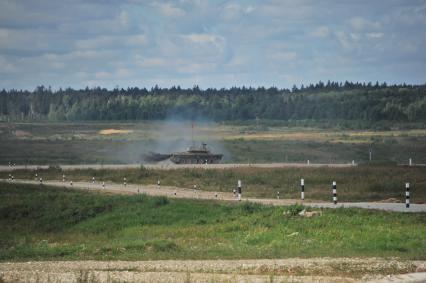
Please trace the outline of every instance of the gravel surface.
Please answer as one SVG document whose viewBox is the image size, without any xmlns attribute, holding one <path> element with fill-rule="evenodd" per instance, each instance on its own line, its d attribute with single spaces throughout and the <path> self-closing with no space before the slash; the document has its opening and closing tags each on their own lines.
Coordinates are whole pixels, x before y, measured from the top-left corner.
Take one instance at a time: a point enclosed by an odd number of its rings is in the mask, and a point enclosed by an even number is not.
<svg viewBox="0 0 426 283">
<path fill-rule="evenodd" d="M 7 282 L 116 282 L 207 282 L 288 282 L 425 282 L 420 280 L 426 280 L 426 261 L 399 261 L 395 259 L 365 258 L 317 258 L 307 259 L 293 258 L 289 259 L 233 260 L 197 260 L 179 261 L 175 260 L 157 261 L 136 261 L 132 262 L 124 261 L 52 261 L 42 262 L 0 263 L 0 277 Z M 415 281 L 403 281 L 408 278 Z"/>
<path fill-rule="evenodd" d="M 143 164 L 144 167 L 149 169 L 166 170 L 190 168 L 215 169 L 223 169 L 244 167 L 265 168 L 278 168 L 301 167 L 327 167 L 340 168 L 356 166 L 350 163 L 346 164 L 317 164 L 309 163 L 311 164 L 303 163 L 260 163 L 228 164 L 175 164 L 168 162 L 169 163 L 149 164 Z M 57 165 L 64 170 L 85 169 L 131 169 L 140 168 L 141 164 L 84 164 L 70 165 L 62 164 L 64 165 Z M 21 169 L 27 169 L 32 170 L 49 168 L 49 165 L 17 165 L 10 167 L 6 165 L 0 165 L 0 171 L 11 171 Z"/>
</svg>

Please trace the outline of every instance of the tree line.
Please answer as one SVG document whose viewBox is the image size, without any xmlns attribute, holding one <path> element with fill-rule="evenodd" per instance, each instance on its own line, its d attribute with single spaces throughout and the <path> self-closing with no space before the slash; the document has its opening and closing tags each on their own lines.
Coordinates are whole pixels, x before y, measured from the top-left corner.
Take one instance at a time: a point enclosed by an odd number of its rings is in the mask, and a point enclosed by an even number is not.
<svg viewBox="0 0 426 283">
<path fill-rule="evenodd" d="M 373 83 L 332 82 L 328 81 L 287 89 L 271 88 L 234 87 L 227 89 L 216 89 L 210 88 L 203 90 L 196 86 L 186 89 L 178 87 L 162 88 L 156 86 L 150 89 L 136 87 L 124 89 L 117 88 L 110 90 L 98 87 L 75 90 L 71 88 L 54 90 L 49 87 L 39 86 L 33 91 L 3 89 L 0 93 L 0 121 L 18 121 L 37 120 L 60 121 L 104 120 L 162 120 L 173 114 L 190 119 L 197 117 L 203 117 L 217 121 L 237 121 L 255 119 L 288 120 L 325 120 L 330 119 L 351 120 L 412 122 L 426 122 L 426 85 L 408 85 L 404 84 L 392 85 Z"/>
</svg>

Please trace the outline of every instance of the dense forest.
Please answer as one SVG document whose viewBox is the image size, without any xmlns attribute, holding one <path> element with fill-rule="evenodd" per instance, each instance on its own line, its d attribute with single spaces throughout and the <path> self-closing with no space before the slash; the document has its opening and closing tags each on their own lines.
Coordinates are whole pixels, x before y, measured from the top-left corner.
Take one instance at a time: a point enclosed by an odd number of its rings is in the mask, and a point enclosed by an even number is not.
<svg viewBox="0 0 426 283">
<path fill-rule="evenodd" d="M 331 119 L 377 121 L 426 122 L 426 85 L 391 85 L 375 83 L 354 83 L 320 82 L 307 86 L 295 87 L 291 89 L 234 87 L 229 89 L 208 89 L 202 90 L 197 86 L 186 90 L 179 87 L 163 88 L 156 86 L 150 89 L 140 88 L 115 89 L 109 90 L 100 87 L 75 90 L 70 88 L 52 91 L 50 87 L 39 86 L 34 91 L 14 90 L 1 90 L 0 95 L 0 120 L 19 121 L 37 120 L 60 121 L 95 120 L 153 120 L 164 119 L 169 115 L 176 114 L 185 118 L 204 117 L 218 121 L 239 121 L 251 119 L 292 120 L 327 120 Z"/>
</svg>

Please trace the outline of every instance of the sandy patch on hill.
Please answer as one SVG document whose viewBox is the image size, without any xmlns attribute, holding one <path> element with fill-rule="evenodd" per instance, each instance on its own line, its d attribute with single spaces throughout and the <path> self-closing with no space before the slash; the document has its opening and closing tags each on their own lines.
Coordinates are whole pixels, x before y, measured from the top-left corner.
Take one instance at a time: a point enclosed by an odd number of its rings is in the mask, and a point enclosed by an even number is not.
<svg viewBox="0 0 426 283">
<path fill-rule="evenodd" d="M 133 132 L 133 130 L 114 129 L 110 128 L 112 129 L 104 129 L 99 132 L 99 134 L 103 135 L 107 135 L 122 134 L 128 134 Z"/>
</svg>

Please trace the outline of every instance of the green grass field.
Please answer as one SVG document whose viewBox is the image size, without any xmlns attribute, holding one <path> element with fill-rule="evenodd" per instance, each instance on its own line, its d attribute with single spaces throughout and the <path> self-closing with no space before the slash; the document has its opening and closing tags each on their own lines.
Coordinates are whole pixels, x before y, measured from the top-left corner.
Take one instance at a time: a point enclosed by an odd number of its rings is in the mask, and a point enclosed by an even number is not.
<svg viewBox="0 0 426 283">
<path fill-rule="evenodd" d="M 385 165 L 370 166 L 366 165 L 348 168 L 279 168 L 275 169 L 265 168 L 243 168 L 212 170 L 199 169 L 155 170 L 143 168 L 137 169 L 109 170 L 77 170 L 63 171 L 55 167 L 36 171 L 45 180 L 62 180 L 62 174 L 66 175 L 67 180 L 80 181 L 90 181 L 94 175 L 96 180 L 109 182 L 122 183 L 124 176 L 129 183 L 142 184 L 155 184 L 159 178 L 163 185 L 192 188 L 195 183 L 200 190 L 224 192 L 232 192 L 238 179 L 243 180 L 244 195 L 250 197 L 275 198 L 278 190 L 282 198 L 298 199 L 300 195 L 300 178 L 305 178 L 305 196 L 307 200 L 318 200 L 331 201 L 331 184 L 333 180 L 337 182 L 339 201 L 355 202 L 360 201 L 405 201 L 405 182 L 411 182 L 411 202 L 416 203 L 426 203 L 426 167 L 416 167 Z M 36 172 L 27 170 L 17 170 L 13 174 L 16 179 L 33 179 Z M 7 179 L 9 172 L 0 172 L 0 178 Z"/>
<path fill-rule="evenodd" d="M 205 201 L 168 199 L 161 197 L 108 195 L 104 194 L 35 186 L 1 183 L 0 189 L 0 261 L 95 259 L 145 260 L 156 259 L 218 259 L 275 258 L 304 257 L 396 257 L 404 259 L 426 259 L 426 214 L 408 214 L 352 209 L 325 209 L 320 217 L 306 218 L 295 215 L 302 207 L 270 207 L 245 203 L 233 204 Z M 290 211 L 286 216 L 283 211 Z"/>
</svg>

